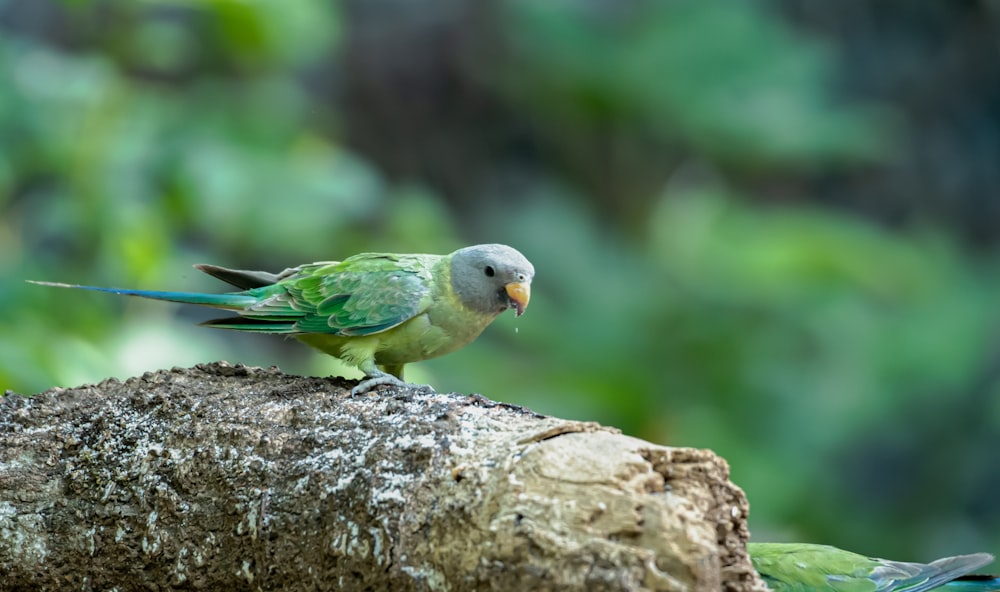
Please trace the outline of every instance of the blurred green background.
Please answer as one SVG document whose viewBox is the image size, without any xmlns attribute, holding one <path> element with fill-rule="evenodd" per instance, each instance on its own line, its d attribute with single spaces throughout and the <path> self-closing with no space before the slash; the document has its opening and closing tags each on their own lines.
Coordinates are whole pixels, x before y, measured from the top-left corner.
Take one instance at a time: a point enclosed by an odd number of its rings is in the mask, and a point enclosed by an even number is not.
<svg viewBox="0 0 1000 592">
<path fill-rule="evenodd" d="M 733 478 L 750 496 L 754 539 L 824 542 L 879 556 L 913 560 L 980 549 L 1000 555 L 1000 103 L 1000 11 L 990 2 L 885 1 L 716 3 L 699 0 L 494 0 L 106 1 L 0 0 L 0 382 L 0 387 L 24 393 L 220 359 L 325 376 L 345 369 L 294 341 L 196 328 L 212 311 L 25 284 L 32 279 L 151 289 L 223 290 L 190 267 L 197 262 L 270 270 L 372 250 L 443 253 L 474 242 L 505 242 L 523 251 L 538 268 L 531 308 L 520 320 L 506 314 L 474 345 L 445 358 L 410 366 L 408 377 L 445 391 L 476 392 L 559 416 L 600 421 L 658 443 L 712 448 L 731 461 Z"/>
</svg>

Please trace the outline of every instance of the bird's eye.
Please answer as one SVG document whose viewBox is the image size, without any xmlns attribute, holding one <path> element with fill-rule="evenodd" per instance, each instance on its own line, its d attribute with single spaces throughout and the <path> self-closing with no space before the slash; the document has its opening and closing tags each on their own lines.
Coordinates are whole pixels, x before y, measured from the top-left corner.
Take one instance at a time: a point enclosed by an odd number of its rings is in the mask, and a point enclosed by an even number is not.
<svg viewBox="0 0 1000 592">
<path fill-rule="evenodd" d="M 495 275 L 495 270 L 493 266 L 487 265 L 484 269 L 485 276 L 492 277 Z"/>
</svg>

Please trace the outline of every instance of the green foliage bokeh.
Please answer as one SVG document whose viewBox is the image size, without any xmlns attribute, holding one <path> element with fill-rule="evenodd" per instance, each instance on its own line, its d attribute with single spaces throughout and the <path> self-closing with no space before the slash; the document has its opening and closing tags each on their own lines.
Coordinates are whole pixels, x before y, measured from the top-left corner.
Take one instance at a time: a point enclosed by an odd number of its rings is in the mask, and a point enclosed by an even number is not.
<svg viewBox="0 0 1000 592">
<path fill-rule="evenodd" d="M 885 166 L 906 133 L 888 105 L 839 99 L 833 88 L 838 63 L 827 46 L 758 5 L 687 2 L 588 3 L 511 1 L 490 3 L 491 30 L 501 41 L 467 59 L 502 58 L 468 65 L 470 79 L 530 131 L 530 147 L 518 160 L 484 172 L 460 194 L 416 174 L 399 174 L 348 141 L 349 111 L 315 87 L 348 85 L 343 47 L 361 34 L 347 2 L 217 2 L 55 3 L 48 9 L 65 15 L 69 40 L 6 24 L 0 46 L 0 258 L 0 387 L 24 393 L 218 359 L 321 375 L 356 372 L 295 342 L 265 336 L 224 334 L 192 326 L 213 314 L 170 305 L 38 287 L 25 279 L 152 289 L 220 290 L 189 267 L 198 262 L 271 270 L 373 250 L 441 253 L 475 242 L 506 242 L 526 253 L 538 270 L 531 307 L 522 318 L 505 315 L 474 345 L 445 358 L 412 366 L 407 377 L 445 391 L 477 392 L 556 415 L 617 425 L 630 434 L 666 444 L 714 448 L 731 462 L 733 479 L 751 498 L 754 537 L 829 543 L 874 555 L 913 559 L 976 550 L 1000 552 L 1000 510 L 993 493 L 1000 484 L 998 253 L 964 248 L 950 229 L 928 220 L 900 231 L 807 203 L 765 206 L 745 177 L 799 180 L 807 172 Z M 431 156 L 444 149 L 429 138 L 424 148 Z M 0 9 L 13 12 L 25 5 L 8 1 Z"/>
</svg>

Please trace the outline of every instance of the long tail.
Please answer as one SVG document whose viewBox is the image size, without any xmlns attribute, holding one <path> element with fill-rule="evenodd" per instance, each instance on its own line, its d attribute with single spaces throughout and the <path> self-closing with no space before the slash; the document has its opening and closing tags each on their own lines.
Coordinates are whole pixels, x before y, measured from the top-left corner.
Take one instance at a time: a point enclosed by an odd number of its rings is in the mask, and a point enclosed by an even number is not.
<svg viewBox="0 0 1000 592">
<path fill-rule="evenodd" d="M 922 576 L 927 577 L 926 581 L 919 585 L 911 587 L 901 587 L 900 590 L 931 590 L 940 587 L 950 590 L 973 590 L 983 592 L 996 589 L 989 587 L 990 578 L 981 579 L 977 576 L 966 576 L 971 572 L 992 562 L 995 557 L 986 553 L 971 554 L 944 558 L 936 560 L 927 565 Z"/>
<path fill-rule="evenodd" d="M 200 305 L 229 310 L 241 310 L 259 301 L 257 297 L 244 293 L 235 293 L 213 294 L 183 292 L 155 291 L 109 288 L 91 286 L 28 280 L 30 283 L 52 287 L 80 289 L 166 301 Z"/>
</svg>

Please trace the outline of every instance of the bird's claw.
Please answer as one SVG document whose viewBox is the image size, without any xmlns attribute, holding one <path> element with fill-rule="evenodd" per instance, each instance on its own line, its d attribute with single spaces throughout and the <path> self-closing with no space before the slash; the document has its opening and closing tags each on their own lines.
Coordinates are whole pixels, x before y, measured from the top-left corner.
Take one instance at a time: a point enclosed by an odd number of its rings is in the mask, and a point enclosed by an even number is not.
<svg viewBox="0 0 1000 592">
<path fill-rule="evenodd" d="M 416 388 L 433 392 L 435 390 L 429 385 L 418 385 L 407 382 L 391 374 L 385 373 L 369 377 L 359 382 L 356 386 L 351 389 L 351 395 L 355 396 L 367 393 L 376 387 L 382 385 L 391 385 L 400 388 L 404 388 L 411 389 Z"/>
</svg>

